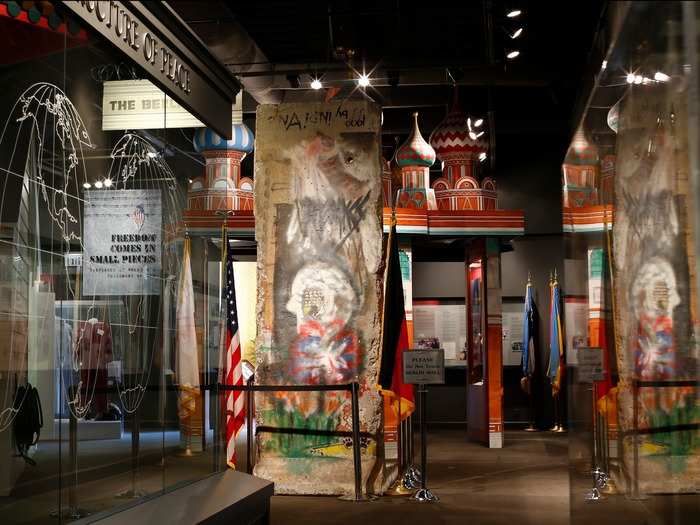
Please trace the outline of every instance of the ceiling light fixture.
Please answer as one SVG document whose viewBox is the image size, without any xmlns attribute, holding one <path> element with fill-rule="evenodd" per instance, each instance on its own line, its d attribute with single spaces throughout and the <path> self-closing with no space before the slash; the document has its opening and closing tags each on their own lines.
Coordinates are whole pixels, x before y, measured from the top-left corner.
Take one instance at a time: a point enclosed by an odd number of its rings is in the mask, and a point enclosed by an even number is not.
<svg viewBox="0 0 700 525">
<path fill-rule="evenodd" d="M 634 78 L 634 84 L 641 84 L 643 80 L 643 77 L 640 75 L 635 75 Z"/>
<path fill-rule="evenodd" d="M 670 80 L 670 76 L 660 71 L 657 71 L 654 76 L 654 80 L 658 82 L 667 82 Z"/>
<path fill-rule="evenodd" d="M 100 189 L 104 186 L 103 185 L 102 181 L 99 181 L 99 180 L 94 183 L 95 188 Z"/>
<path fill-rule="evenodd" d="M 601 70 L 605 70 L 607 67 L 607 60 L 603 60 L 601 66 Z"/>
<path fill-rule="evenodd" d="M 364 88 L 365 87 L 369 87 L 370 85 L 370 80 L 368 75 L 363 73 L 359 76 L 357 81 L 359 86 Z"/>
<path fill-rule="evenodd" d="M 469 134 L 470 139 L 473 140 L 477 140 L 477 138 L 478 138 L 476 133 L 470 131 Z"/>
<path fill-rule="evenodd" d="M 481 152 L 478 157 L 480 161 L 480 162 L 484 162 L 486 160 L 487 156 L 488 155 L 484 152 Z"/>
<path fill-rule="evenodd" d="M 321 82 L 318 78 L 314 78 L 310 84 L 310 87 L 315 90 L 319 90 L 323 87 Z"/>
<path fill-rule="evenodd" d="M 516 39 L 522 34 L 523 30 L 523 28 L 521 27 L 517 29 L 510 35 L 511 40 L 512 39 Z"/>
<path fill-rule="evenodd" d="M 91 184 L 89 182 L 85 182 L 83 185 L 83 188 L 88 189 L 92 188 L 91 187 Z"/>
<path fill-rule="evenodd" d="M 103 182 L 103 185 L 106 187 L 110 187 L 112 186 L 112 182 L 111 178 L 105 178 Z"/>
<path fill-rule="evenodd" d="M 519 17 L 522 13 L 522 10 L 518 9 L 514 9 L 510 11 L 505 15 L 509 18 L 515 18 Z"/>
<path fill-rule="evenodd" d="M 635 79 L 635 75 L 632 73 L 630 73 L 626 75 L 626 82 L 630 84 L 634 83 Z"/>
<path fill-rule="evenodd" d="M 483 119 L 479 119 L 475 121 L 474 126 L 475 127 L 477 128 L 482 126 L 483 122 Z"/>
<path fill-rule="evenodd" d="M 508 59 L 513 59 L 519 56 L 520 52 L 517 50 L 511 50 L 513 51 L 509 51 L 506 56 L 507 56 Z"/>
</svg>

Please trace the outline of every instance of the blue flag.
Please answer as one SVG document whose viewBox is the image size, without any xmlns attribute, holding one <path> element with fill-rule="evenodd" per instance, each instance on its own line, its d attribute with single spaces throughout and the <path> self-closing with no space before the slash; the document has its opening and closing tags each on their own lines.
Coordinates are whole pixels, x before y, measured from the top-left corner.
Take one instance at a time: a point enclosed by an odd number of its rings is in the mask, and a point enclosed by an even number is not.
<svg viewBox="0 0 700 525">
<path fill-rule="evenodd" d="M 535 369 L 535 341 L 537 326 L 537 311 L 533 296 L 533 289 L 532 284 L 528 281 L 526 292 L 523 323 L 522 358 L 521 367 L 522 365 L 523 376 L 529 378 L 533 376 Z"/>
</svg>

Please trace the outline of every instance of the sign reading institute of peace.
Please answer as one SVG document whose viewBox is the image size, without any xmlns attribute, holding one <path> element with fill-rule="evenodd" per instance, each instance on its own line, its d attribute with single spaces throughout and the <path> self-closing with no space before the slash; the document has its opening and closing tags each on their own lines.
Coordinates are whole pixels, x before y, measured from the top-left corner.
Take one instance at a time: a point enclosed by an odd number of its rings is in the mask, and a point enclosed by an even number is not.
<svg viewBox="0 0 700 525">
<path fill-rule="evenodd" d="M 156 85 L 189 111 L 205 122 L 223 137 L 229 138 L 231 132 L 230 109 L 235 92 L 231 93 L 232 83 L 222 76 L 222 68 L 212 67 L 212 60 L 201 58 L 208 53 L 203 45 L 195 43 L 193 35 L 185 34 L 185 28 L 174 29 L 159 18 L 157 13 L 166 14 L 172 12 L 164 2 L 123 2 L 103 0 L 89 1 L 65 1 L 61 3 L 89 25 L 142 68 Z"/>
<path fill-rule="evenodd" d="M 204 124 L 148 80 L 121 80 L 103 82 L 102 130 L 152 129 L 202 127 Z"/>
<path fill-rule="evenodd" d="M 403 352 L 403 382 L 407 384 L 444 384 L 445 380 L 444 373 L 445 369 L 443 349 L 433 349 L 429 350 L 414 350 Z"/>
<path fill-rule="evenodd" d="M 85 192 L 84 217 L 83 294 L 91 296 L 100 295 L 156 295 L 160 293 L 162 228 L 161 194 L 159 190 L 91 190 Z"/>
</svg>

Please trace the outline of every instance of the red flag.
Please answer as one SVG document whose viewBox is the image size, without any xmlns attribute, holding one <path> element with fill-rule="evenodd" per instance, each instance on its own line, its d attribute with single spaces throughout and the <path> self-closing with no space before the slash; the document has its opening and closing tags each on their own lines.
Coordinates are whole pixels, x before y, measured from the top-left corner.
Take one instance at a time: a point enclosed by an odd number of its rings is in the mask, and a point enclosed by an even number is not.
<svg viewBox="0 0 700 525">
<path fill-rule="evenodd" d="M 397 236 L 393 225 L 387 245 L 386 269 L 382 342 L 382 351 L 379 374 L 378 385 L 380 390 L 385 397 L 391 410 L 390 414 L 385 415 L 385 423 L 389 425 L 410 415 L 414 409 L 414 402 L 413 385 L 404 384 L 402 380 L 402 366 L 403 352 L 407 350 L 409 341 L 406 317 L 400 260 Z"/>
</svg>

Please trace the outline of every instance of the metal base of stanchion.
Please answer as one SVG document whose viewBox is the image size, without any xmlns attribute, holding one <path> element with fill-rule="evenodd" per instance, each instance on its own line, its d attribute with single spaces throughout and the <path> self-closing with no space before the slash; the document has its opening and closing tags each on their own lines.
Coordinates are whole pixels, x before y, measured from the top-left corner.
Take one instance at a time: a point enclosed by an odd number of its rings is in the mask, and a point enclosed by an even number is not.
<svg viewBox="0 0 700 525">
<path fill-rule="evenodd" d="M 377 496 L 369 494 L 363 494 L 358 496 L 354 494 L 347 494 L 337 498 L 342 501 L 356 502 L 358 503 L 375 501 L 377 498 Z"/>
<path fill-rule="evenodd" d="M 598 488 L 596 487 L 595 487 L 586 492 L 584 496 L 584 500 L 588 502 L 600 501 L 605 499 Z"/>
<path fill-rule="evenodd" d="M 604 494 L 609 495 L 614 495 L 619 494 L 619 490 L 618 490 L 617 486 L 612 478 L 609 478 L 606 483 L 604 487 L 601 488 L 601 492 Z"/>
<path fill-rule="evenodd" d="M 403 485 L 410 489 L 417 489 L 420 487 L 421 479 L 419 472 L 409 467 L 404 474 L 403 479 Z"/>
<path fill-rule="evenodd" d="M 180 450 L 174 454 L 177 457 L 192 457 L 197 456 L 202 454 L 202 452 L 200 451 L 195 452 L 190 448 L 189 447 L 183 450 Z"/>
<path fill-rule="evenodd" d="M 425 488 L 421 488 L 416 492 L 412 498 L 415 501 L 422 503 L 432 503 L 439 502 L 439 497 L 433 494 L 430 489 Z"/>
<path fill-rule="evenodd" d="M 55 518 L 65 519 L 72 520 L 77 520 L 90 515 L 90 512 L 76 507 L 65 507 L 63 508 L 54 510 L 50 512 L 50 517 Z"/>
<path fill-rule="evenodd" d="M 560 425 L 557 428 L 552 430 L 555 433 L 567 433 L 567 429 Z"/>
<path fill-rule="evenodd" d="M 115 495 L 115 498 L 120 499 L 139 499 L 144 497 L 148 494 L 146 492 L 136 489 L 129 489 L 119 493 Z"/>
<path fill-rule="evenodd" d="M 404 476 L 400 476 L 384 494 L 384 495 L 389 496 L 408 496 L 413 494 L 415 491 L 404 483 Z"/>
</svg>

